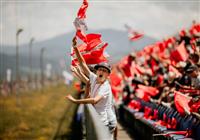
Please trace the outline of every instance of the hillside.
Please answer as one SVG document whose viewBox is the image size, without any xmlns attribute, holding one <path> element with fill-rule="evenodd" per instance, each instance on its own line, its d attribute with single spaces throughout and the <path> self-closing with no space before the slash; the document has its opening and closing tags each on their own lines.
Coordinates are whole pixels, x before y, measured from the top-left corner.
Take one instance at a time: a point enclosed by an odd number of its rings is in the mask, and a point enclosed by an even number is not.
<svg viewBox="0 0 200 140">
<path fill-rule="evenodd" d="M 33 68 L 35 72 L 39 72 L 40 68 L 40 64 L 39 60 L 40 56 L 40 51 L 42 47 L 45 47 L 44 56 L 44 58 L 45 64 L 50 63 L 51 63 L 53 67 L 53 71 L 57 73 L 61 71 L 60 64 L 60 60 L 65 60 L 66 66 L 65 68 L 69 69 L 70 61 L 70 52 L 71 40 L 74 36 L 74 32 L 69 33 L 63 34 L 47 40 L 41 41 L 37 41 L 37 37 L 35 42 L 33 42 L 32 53 L 33 51 Z M 127 32 L 120 31 L 108 29 L 103 29 L 105 30 L 92 30 L 88 33 L 98 33 L 102 34 L 102 40 L 106 42 L 110 45 L 106 48 L 106 50 L 110 56 L 111 60 L 110 58 L 111 63 L 118 62 L 116 61 L 120 60 L 123 56 L 128 54 L 134 50 L 138 50 L 142 49 L 146 45 L 154 43 L 156 39 L 146 36 L 143 38 L 135 42 L 130 43 L 128 40 L 127 36 Z M 15 46 L 3 46 L 0 51 L 1 61 L 1 67 L 0 72 L 1 76 L 6 74 L 5 73 L 5 68 L 10 68 L 14 70 L 15 72 L 15 55 L 16 51 Z M 24 74 L 29 72 L 29 49 L 28 44 L 21 44 L 20 47 L 19 51 L 20 57 L 20 71 Z"/>
</svg>

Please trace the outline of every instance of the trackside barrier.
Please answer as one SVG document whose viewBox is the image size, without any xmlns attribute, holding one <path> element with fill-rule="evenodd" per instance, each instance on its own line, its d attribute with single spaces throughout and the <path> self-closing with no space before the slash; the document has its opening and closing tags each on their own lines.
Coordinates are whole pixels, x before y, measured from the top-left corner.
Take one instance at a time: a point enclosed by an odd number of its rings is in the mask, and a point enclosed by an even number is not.
<svg viewBox="0 0 200 140">
<path fill-rule="evenodd" d="M 103 124 L 100 119 L 96 111 L 92 105 L 90 104 L 86 104 L 84 107 L 85 116 L 86 138 L 88 140 L 112 140 L 110 133 L 107 127 L 103 125 Z"/>
</svg>

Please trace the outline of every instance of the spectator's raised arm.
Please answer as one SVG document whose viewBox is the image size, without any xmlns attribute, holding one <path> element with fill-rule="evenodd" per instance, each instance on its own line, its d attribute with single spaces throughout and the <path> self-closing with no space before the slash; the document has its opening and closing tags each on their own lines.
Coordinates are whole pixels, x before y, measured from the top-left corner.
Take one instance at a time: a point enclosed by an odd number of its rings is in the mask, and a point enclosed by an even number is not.
<svg viewBox="0 0 200 140">
<path fill-rule="evenodd" d="M 83 74 L 79 67 L 79 66 L 74 67 L 72 66 L 71 65 L 71 70 L 79 80 L 85 83 L 88 83 L 89 82 L 89 78 Z"/>
<path fill-rule="evenodd" d="M 85 75 L 86 73 L 87 78 L 88 76 L 89 78 L 90 70 L 86 64 L 86 63 L 82 55 L 78 49 L 77 46 L 77 41 L 75 36 L 72 41 L 73 41 L 73 47 L 76 55 L 81 68 L 83 71 Z"/>
</svg>

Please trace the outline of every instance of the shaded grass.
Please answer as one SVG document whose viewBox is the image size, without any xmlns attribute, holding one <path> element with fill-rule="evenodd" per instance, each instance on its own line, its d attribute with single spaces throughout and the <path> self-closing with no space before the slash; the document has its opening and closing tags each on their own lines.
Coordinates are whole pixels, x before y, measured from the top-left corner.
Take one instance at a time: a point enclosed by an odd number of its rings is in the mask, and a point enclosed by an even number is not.
<svg viewBox="0 0 200 140">
<path fill-rule="evenodd" d="M 74 94 L 75 90 L 70 86 L 66 87 L 65 85 L 61 84 L 55 87 L 49 87 L 45 88 L 42 92 L 40 91 L 30 92 L 18 94 L 17 96 L 0 97 L 0 139 L 5 140 L 25 140 L 29 139 L 44 140 L 48 140 L 53 139 L 56 133 L 58 133 L 58 124 L 64 124 L 59 129 L 59 134 L 66 135 L 72 131 L 70 127 L 71 123 L 72 123 L 74 114 L 77 106 L 73 104 L 64 98 L 68 94 Z"/>
</svg>

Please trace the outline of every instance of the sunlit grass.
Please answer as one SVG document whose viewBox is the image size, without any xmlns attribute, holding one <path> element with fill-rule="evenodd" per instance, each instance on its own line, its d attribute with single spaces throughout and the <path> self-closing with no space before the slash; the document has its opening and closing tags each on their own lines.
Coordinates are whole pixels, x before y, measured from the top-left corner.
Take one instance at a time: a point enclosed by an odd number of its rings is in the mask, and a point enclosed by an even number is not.
<svg viewBox="0 0 200 140">
<path fill-rule="evenodd" d="M 0 97 L 0 139 L 11 140 L 15 139 L 20 140 L 27 139 L 48 140 L 53 138 L 58 128 L 58 124 L 63 121 L 64 126 L 60 128 L 59 133 L 65 134 L 70 131 L 70 125 L 73 119 L 73 115 L 76 108 L 76 105 L 68 102 L 64 97 L 68 94 L 74 94 L 75 90 L 71 86 L 66 87 L 65 85 L 61 84 L 60 85 L 46 88 L 42 91 L 38 91 L 32 92 L 32 91 L 25 93 L 18 94 L 18 96 L 14 96 L 14 95 L 6 97 Z"/>
</svg>

